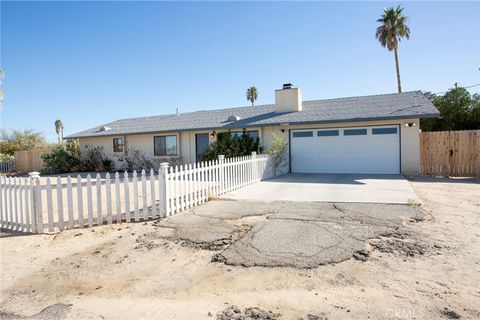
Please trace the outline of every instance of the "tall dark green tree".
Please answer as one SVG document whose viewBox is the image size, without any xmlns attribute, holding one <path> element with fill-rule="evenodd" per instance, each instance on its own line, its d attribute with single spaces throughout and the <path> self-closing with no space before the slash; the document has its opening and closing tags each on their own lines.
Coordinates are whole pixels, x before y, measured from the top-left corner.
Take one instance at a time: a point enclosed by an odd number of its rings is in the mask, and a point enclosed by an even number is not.
<svg viewBox="0 0 480 320">
<path fill-rule="evenodd" d="M 385 46 L 390 51 L 394 51 L 397 79 L 398 93 L 402 92 L 401 89 L 400 70 L 398 58 L 398 45 L 402 38 L 409 39 L 410 34 L 410 30 L 407 24 L 407 17 L 402 14 L 403 9 L 399 6 L 396 8 L 384 8 L 384 12 L 377 21 L 377 22 L 381 24 L 376 31 L 376 37 L 384 48 Z"/>
<path fill-rule="evenodd" d="M 475 130 L 480 129 L 480 94 L 470 94 L 464 87 L 457 87 L 449 90 L 444 95 L 438 95 L 430 93 L 426 93 L 426 95 L 437 108 L 441 114 L 439 118 L 425 119 L 421 119 L 421 127 L 422 131 L 442 131 L 465 130 Z"/>
</svg>

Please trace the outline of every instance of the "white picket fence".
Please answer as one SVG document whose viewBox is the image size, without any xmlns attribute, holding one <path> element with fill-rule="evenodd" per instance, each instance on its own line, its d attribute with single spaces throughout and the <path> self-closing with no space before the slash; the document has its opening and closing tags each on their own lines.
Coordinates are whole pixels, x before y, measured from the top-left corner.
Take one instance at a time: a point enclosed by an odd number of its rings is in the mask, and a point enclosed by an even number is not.
<svg viewBox="0 0 480 320">
<path fill-rule="evenodd" d="M 0 177 L 0 226 L 3 228 L 27 232 L 40 233 L 73 228 L 133 221 L 142 221 L 171 215 L 203 203 L 213 197 L 217 197 L 273 176 L 269 158 L 265 155 L 257 155 L 253 153 L 251 156 L 224 159 L 221 155 L 218 160 L 171 167 L 166 163 L 162 163 L 158 171 L 151 170 L 148 174 L 143 170 L 139 176 L 135 170 L 132 174 L 124 172 L 122 176 L 117 172 L 112 176 L 108 173 L 102 178 L 98 173 L 94 180 L 89 174 L 85 179 L 79 175 L 75 178 L 70 177 L 53 179 L 47 178 L 44 184 L 37 175 L 28 178 Z"/>
</svg>

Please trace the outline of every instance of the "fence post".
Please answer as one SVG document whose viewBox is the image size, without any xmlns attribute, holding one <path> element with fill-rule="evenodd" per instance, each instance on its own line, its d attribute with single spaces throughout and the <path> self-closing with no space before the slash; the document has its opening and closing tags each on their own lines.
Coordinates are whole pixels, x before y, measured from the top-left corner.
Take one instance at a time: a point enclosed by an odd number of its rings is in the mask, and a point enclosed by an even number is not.
<svg viewBox="0 0 480 320">
<path fill-rule="evenodd" d="M 252 162 L 251 171 L 249 179 L 249 184 L 256 182 L 256 174 L 255 174 L 257 171 L 257 153 L 254 151 L 252 151 L 251 156 Z"/>
<path fill-rule="evenodd" d="M 41 190 L 40 181 L 39 176 L 40 178 L 39 172 L 34 171 L 29 173 L 31 183 L 30 186 L 31 211 L 32 217 L 31 215 L 32 225 L 32 233 L 38 233 L 43 232 L 43 219 L 41 201 Z"/>
<path fill-rule="evenodd" d="M 166 217 L 167 213 L 167 200 L 168 202 L 167 193 L 167 182 L 166 184 L 167 172 L 169 164 L 170 163 L 164 162 L 163 161 L 160 165 L 159 176 L 159 194 L 160 196 L 159 201 L 159 205 L 160 217 Z"/>
<path fill-rule="evenodd" d="M 220 155 L 218 156 L 219 164 L 219 168 L 220 178 L 219 176 L 220 184 L 220 194 L 222 195 L 224 194 L 225 186 L 225 174 L 224 165 L 225 157 L 224 155 Z"/>
</svg>

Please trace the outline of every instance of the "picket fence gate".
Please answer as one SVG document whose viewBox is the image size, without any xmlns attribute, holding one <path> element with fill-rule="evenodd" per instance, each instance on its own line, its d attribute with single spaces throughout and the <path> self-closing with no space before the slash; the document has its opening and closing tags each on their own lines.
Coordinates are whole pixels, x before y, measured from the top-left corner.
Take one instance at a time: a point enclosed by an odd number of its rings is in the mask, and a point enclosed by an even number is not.
<svg viewBox="0 0 480 320">
<path fill-rule="evenodd" d="M 112 177 L 108 172 L 103 179 L 98 173 L 93 180 L 89 173 L 85 179 L 79 175 L 75 178 L 68 177 L 46 178 L 44 184 L 36 173 L 27 178 L 11 177 L 0 177 L 0 228 L 36 233 L 60 231 L 73 228 L 133 221 L 144 221 L 174 214 L 203 203 L 214 197 L 220 196 L 254 183 L 274 177 L 268 155 L 253 155 L 226 159 L 221 155 L 218 160 L 171 167 L 166 163 L 162 163 L 158 171 L 150 170 L 148 175 L 144 169 L 139 176 L 136 171 L 132 173 L 124 172 L 122 177 L 117 171 Z"/>
</svg>

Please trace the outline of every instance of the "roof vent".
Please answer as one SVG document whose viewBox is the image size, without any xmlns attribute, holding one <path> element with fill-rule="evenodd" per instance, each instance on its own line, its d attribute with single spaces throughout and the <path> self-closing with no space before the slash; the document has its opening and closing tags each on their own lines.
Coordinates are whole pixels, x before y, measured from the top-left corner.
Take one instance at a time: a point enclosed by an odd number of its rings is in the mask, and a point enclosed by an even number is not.
<svg viewBox="0 0 480 320">
<path fill-rule="evenodd" d="M 228 117 L 227 121 L 236 121 L 240 120 L 240 117 L 236 115 L 232 115 Z"/>
<path fill-rule="evenodd" d="M 99 131 L 101 132 L 111 130 L 111 127 L 105 126 L 101 126 L 103 127 L 100 127 Z"/>
<path fill-rule="evenodd" d="M 293 88 L 293 85 L 290 83 L 285 83 L 287 84 L 283 84 L 283 89 L 289 89 Z"/>
</svg>

